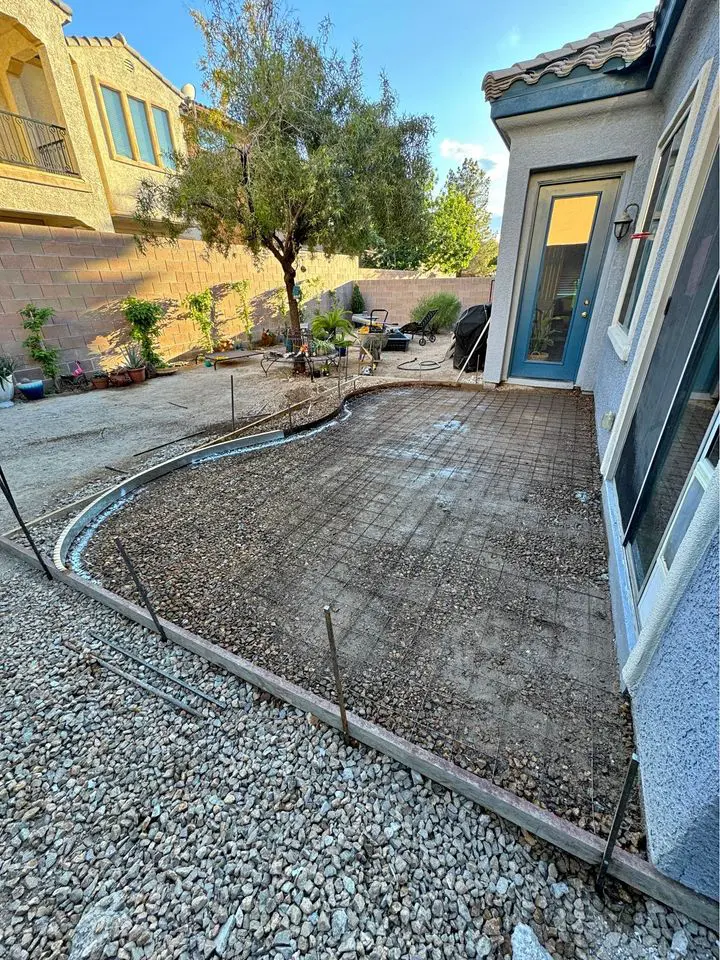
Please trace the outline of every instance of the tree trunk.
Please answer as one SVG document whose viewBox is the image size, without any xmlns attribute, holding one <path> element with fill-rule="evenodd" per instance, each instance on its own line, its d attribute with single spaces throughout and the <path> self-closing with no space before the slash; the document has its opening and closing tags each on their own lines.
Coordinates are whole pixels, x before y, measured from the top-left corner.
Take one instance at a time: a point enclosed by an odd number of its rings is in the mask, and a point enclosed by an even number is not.
<svg viewBox="0 0 720 960">
<path fill-rule="evenodd" d="M 289 310 L 290 328 L 290 336 L 297 351 L 302 341 L 300 325 L 300 314 L 297 300 L 294 295 L 294 290 L 296 275 L 296 271 L 292 265 L 283 264 L 285 286 Z"/>
</svg>

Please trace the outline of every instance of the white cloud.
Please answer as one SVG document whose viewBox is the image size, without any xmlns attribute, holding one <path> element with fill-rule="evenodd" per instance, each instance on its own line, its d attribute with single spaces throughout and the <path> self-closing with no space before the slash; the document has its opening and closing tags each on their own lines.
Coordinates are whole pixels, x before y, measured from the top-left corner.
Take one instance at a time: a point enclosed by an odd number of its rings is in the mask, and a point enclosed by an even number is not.
<svg viewBox="0 0 720 960">
<path fill-rule="evenodd" d="M 507 150 L 499 151 L 488 150 L 484 145 L 475 143 L 465 143 L 455 140 L 445 138 L 439 146 L 441 156 L 451 159 L 459 164 L 466 158 L 476 159 L 487 173 L 490 179 L 490 185 L 488 209 L 493 215 L 501 216 L 503 211 L 509 156 Z"/>
<path fill-rule="evenodd" d="M 508 32 L 501 37 L 497 44 L 498 49 L 503 50 L 515 48 L 520 45 L 521 39 L 521 35 L 519 29 L 516 27 L 512 27 Z"/>
</svg>

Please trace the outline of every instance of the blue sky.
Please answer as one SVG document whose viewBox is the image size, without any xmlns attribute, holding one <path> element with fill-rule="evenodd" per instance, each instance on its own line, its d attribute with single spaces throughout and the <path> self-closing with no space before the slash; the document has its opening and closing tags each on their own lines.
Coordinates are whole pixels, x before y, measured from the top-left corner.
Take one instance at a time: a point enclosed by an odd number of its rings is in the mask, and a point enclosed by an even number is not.
<svg viewBox="0 0 720 960">
<path fill-rule="evenodd" d="M 349 52 L 353 39 L 361 43 L 367 88 L 374 91 L 379 71 L 385 70 L 398 94 L 401 108 L 406 112 L 431 114 L 436 120 L 432 154 L 440 179 L 465 156 L 476 157 L 492 176 L 491 207 L 497 228 L 502 208 L 508 154 L 491 122 L 480 84 L 486 71 L 506 67 L 638 15 L 652 6 L 639 0 L 607 0 L 602 4 L 587 4 L 573 0 L 515 0 L 504 2 L 473 0 L 295 0 L 290 4 L 306 27 L 314 29 L 325 14 L 332 18 L 334 44 L 343 52 Z M 101 0 L 70 0 L 74 17 L 65 32 L 101 36 L 123 33 L 131 44 L 176 85 L 194 82 L 202 99 L 201 78 L 196 65 L 201 49 L 200 39 L 188 13 L 191 5 L 183 0 L 123 0 L 122 4 Z"/>
</svg>

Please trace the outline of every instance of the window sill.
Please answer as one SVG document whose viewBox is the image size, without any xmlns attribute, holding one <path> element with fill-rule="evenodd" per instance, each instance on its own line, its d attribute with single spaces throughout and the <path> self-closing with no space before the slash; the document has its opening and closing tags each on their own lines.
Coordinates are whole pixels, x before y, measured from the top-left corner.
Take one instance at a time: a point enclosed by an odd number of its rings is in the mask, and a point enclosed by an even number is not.
<svg viewBox="0 0 720 960">
<path fill-rule="evenodd" d="M 613 324 L 607 329 L 607 334 L 613 347 L 621 362 L 626 363 L 628 359 L 630 351 L 630 339 L 627 332 L 617 324 Z"/>
<path fill-rule="evenodd" d="M 130 157 L 126 157 L 115 153 L 111 153 L 111 159 L 117 162 L 140 168 L 147 171 L 157 172 L 172 172 L 172 169 L 161 165 L 151 164 L 145 161 L 135 159 Z"/>
</svg>

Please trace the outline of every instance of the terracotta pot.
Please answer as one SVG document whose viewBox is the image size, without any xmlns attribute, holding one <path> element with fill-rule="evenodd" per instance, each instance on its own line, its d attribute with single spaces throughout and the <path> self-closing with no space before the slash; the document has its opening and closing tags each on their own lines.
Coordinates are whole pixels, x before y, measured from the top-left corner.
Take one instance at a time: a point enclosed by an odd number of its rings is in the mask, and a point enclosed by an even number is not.
<svg viewBox="0 0 720 960">
<path fill-rule="evenodd" d="M 144 366 L 139 368 L 130 369 L 127 371 L 130 378 L 133 383 L 140 383 L 145 381 L 146 377 L 146 370 Z"/>
<path fill-rule="evenodd" d="M 132 382 L 129 373 L 125 372 L 110 374 L 109 377 L 109 387 L 123 387 L 131 384 Z"/>
<path fill-rule="evenodd" d="M 109 384 L 109 378 L 106 374 L 105 376 L 93 377 L 91 382 L 93 389 L 99 390 L 108 388 Z"/>
</svg>

